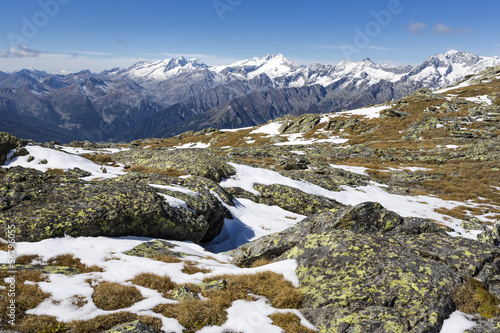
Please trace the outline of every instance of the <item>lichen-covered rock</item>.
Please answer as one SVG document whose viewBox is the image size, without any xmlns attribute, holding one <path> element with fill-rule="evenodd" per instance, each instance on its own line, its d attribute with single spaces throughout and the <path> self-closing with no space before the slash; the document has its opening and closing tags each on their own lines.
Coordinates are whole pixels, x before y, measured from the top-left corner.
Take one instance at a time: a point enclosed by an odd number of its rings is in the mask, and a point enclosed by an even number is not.
<svg viewBox="0 0 500 333">
<path fill-rule="evenodd" d="M 314 214 L 325 211 L 336 210 L 344 206 L 344 205 L 331 199 L 324 197 L 306 193 L 298 189 L 279 184 L 267 185 L 256 184 L 253 188 L 260 193 L 260 196 L 250 193 L 240 188 L 231 188 L 225 189 L 234 196 L 240 198 L 245 198 L 255 202 L 271 206 L 278 206 L 283 209 L 294 213 L 308 216 Z"/>
<path fill-rule="evenodd" d="M 224 217 L 224 209 L 219 205 L 220 211 L 213 216 L 198 214 L 192 209 L 172 206 L 159 194 L 160 190 L 143 184 L 117 180 L 98 182 L 87 182 L 68 175 L 54 175 L 20 167 L 7 169 L 4 176 L 0 178 L 0 197 L 4 198 L 0 213 L 0 228 L 2 233 L 5 226 L 15 221 L 18 241 L 37 241 L 45 238 L 71 236 L 139 236 L 183 240 L 190 240 L 194 242 L 207 241 L 216 236 L 222 228 Z M 207 206 L 205 210 L 201 208 L 205 213 L 211 211 Z"/>
<path fill-rule="evenodd" d="M 109 330 L 104 331 L 103 333 L 158 333 L 158 331 L 146 325 L 142 322 L 140 320 L 136 320 L 136 321 L 120 324 L 115 326 Z"/>
<path fill-rule="evenodd" d="M 148 187 L 153 186 L 156 192 L 164 194 L 184 201 L 189 209 L 206 220 L 208 224 L 208 228 L 207 232 L 201 241 L 204 242 L 209 241 L 215 237 L 221 232 L 225 217 L 231 218 L 230 213 L 212 193 L 212 191 L 229 199 L 227 193 L 216 183 L 206 178 L 196 177 L 206 180 L 194 185 L 192 181 L 188 181 L 183 179 L 155 174 L 145 174 L 133 172 L 113 179 L 111 182 L 117 183 L 134 184 L 140 184 Z M 179 186 L 187 188 L 193 192 L 189 194 L 174 189 Z M 160 187 L 163 185 L 173 189 L 171 190 Z M 205 182 L 206 186 L 201 185 Z"/>
<path fill-rule="evenodd" d="M 11 134 L 4 132 L 0 132 L 0 165 L 4 164 L 6 160 L 7 156 L 10 152 L 12 150 L 17 148 L 22 149 L 22 146 L 26 144 L 26 141 L 18 138 Z"/>
<path fill-rule="evenodd" d="M 5 264 L 0 264 L 0 271 L 39 271 L 45 274 L 55 274 L 72 275 L 76 275 L 81 273 L 77 268 L 65 266 L 38 265 L 25 265 L 17 264 L 13 265 Z"/>
<path fill-rule="evenodd" d="M 304 114 L 292 120 L 287 120 L 282 124 L 278 130 L 278 132 L 283 134 L 304 133 L 311 131 L 320 121 L 320 116 L 312 114 Z"/>
<path fill-rule="evenodd" d="M 359 119 L 354 119 L 340 120 L 332 119 L 334 120 L 330 120 L 324 127 L 324 130 L 337 130 L 342 129 L 353 128 L 359 123 Z"/>
<path fill-rule="evenodd" d="M 183 285 L 183 286 L 173 291 L 172 292 L 170 296 L 172 298 L 180 301 L 188 299 L 199 299 L 199 298 L 198 294 L 197 294 L 190 289 L 188 285 Z"/>
<path fill-rule="evenodd" d="M 218 291 L 227 289 L 227 280 L 223 279 L 218 279 L 220 280 L 215 280 L 204 283 L 198 285 L 202 291 L 209 292 L 214 291 Z"/>
<path fill-rule="evenodd" d="M 196 149 L 165 150 L 159 149 L 131 149 L 133 150 L 124 151 L 114 154 L 113 157 L 116 161 L 124 164 L 128 166 L 140 165 L 150 168 L 167 170 L 172 169 L 184 172 L 188 174 L 207 178 L 215 181 L 220 182 L 222 178 L 228 178 L 234 174 L 234 169 L 229 165 L 223 161 L 221 157 L 202 150 Z"/>
<path fill-rule="evenodd" d="M 410 114 L 406 112 L 396 109 L 386 109 L 388 110 L 383 110 L 381 113 L 381 118 L 392 117 L 403 118 L 409 116 Z"/>
<path fill-rule="evenodd" d="M 477 240 L 485 244 L 494 245 L 499 245 L 500 243 L 500 223 L 496 223 L 492 229 L 489 229 L 483 232 L 477 236 Z"/>
<path fill-rule="evenodd" d="M 475 217 L 470 217 L 466 220 L 462 221 L 461 225 L 464 229 L 469 230 L 482 230 L 486 231 L 486 229 L 484 225 L 480 222 L 480 220 Z"/>
<path fill-rule="evenodd" d="M 442 322 L 456 309 L 451 293 L 468 277 L 473 277 L 486 285 L 495 285 L 495 276 L 500 275 L 500 249 L 465 238 L 452 238 L 430 221 L 418 218 L 405 218 L 385 209 L 379 203 L 365 203 L 352 207 L 347 207 L 334 212 L 326 212 L 311 216 L 285 231 L 267 236 L 228 252 L 235 264 L 248 264 L 260 258 L 277 260 L 296 259 L 298 266 L 296 270 L 301 289 L 305 294 L 302 313 L 322 332 L 439 332 Z"/>
<path fill-rule="evenodd" d="M 284 170 L 279 172 L 284 176 L 297 180 L 303 180 L 327 189 L 333 191 L 341 191 L 341 185 L 356 186 L 365 186 L 369 184 L 371 179 L 367 176 L 354 173 L 343 169 L 333 168 L 326 164 L 316 162 L 311 164 L 313 169 L 305 171 L 289 170 Z"/>
<path fill-rule="evenodd" d="M 175 245 L 169 242 L 162 240 L 152 240 L 154 241 L 146 242 L 142 243 L 136 246 L 132 249 L 124 252 L 124 254 L 132 256 L 151 258 L 155 257 L 157 255 L 168 255 L 177 257 L 181 257 L 181 254 L 177 252 L 170 250 L 176 247 Z"/>
</svg>

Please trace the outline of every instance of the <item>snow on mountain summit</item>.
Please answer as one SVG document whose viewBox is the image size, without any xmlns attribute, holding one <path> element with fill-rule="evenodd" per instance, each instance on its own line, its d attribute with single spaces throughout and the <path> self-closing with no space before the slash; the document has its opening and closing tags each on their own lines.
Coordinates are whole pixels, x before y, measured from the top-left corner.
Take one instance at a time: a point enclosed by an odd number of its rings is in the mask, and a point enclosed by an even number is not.
<svg viewBox="0 0 500 333">
<path fill-rule="evenodd" d="M 496 56 L 490 57 L 484 57 L 469 53 L 451 50 L 445 53 L 432 56 L 420 65 L 415 67 L 407 76 L 414 82 L 422 82 L 423 85 L 432 89 L 442 88 L 462 79 L 467 75 L 471 74 L 475 74 L 483 70 L 488 67 L 492 67 L 500 64 L 500 58 Z"/>
<path fill-rule="evenodd" d="M 131 77 L 155 80 L 165 80 L 184 72 L 194 71 L 200 69 L 208 68 L 208 66 L 195 58 L 188 60 L 182 56 L 176 60 L 175 58 L 155 61 L 156 62 L 140 62 L 128 68 L 127 72 Z"/>
</svg>

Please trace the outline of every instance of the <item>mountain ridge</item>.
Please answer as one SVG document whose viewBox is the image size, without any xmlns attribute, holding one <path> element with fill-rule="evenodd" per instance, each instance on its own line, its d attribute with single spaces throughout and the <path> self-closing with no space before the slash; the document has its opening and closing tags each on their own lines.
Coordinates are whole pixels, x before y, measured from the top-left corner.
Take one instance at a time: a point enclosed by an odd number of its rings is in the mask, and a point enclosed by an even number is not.
<svg viewBox="0 0 500 333">
<path fill-rule="evenodd" d="M 26 69 L 9 74 L 0 72 L 0 119 L 5 124 L 13 113 L 27 118 L 32 126 L 41 126 L 48 130 L 46 123 L 38 124 L 36 119 L 41 119 L 61 130 L 63 142 L 78 139 L 96 141 L 127 141 L 157 135 L 174 135 L 186 130 L 200 130 L 204 124 L 215 124 L 219 126 L 252 126 L 286 114 L 298 115 L 307 112 L 333 112 L 348 108 L 355 108 L 402 97 L 421 87 L 433 89 L 441 88 L 486 68 L 500 63 L 500 57 L 484 57 L 457 51 L 450 51 L 446 53 L 432 56 L 419 66 L 397 66 L 375 63 L 368 59 L 355 63 L 344 61 L 335 65 L 312 64 L 308 66 L 297 65 L 280 54 L 242 60 L 226 66 L 209 66 L 196 59 L 176 58 L 147 62 L 139 62 L 125 69 L 116 68 L 98 73 L 86 71 L 64 75 Z M 49 137 L 42 135 L 34 135 L 29 138 L 41 141 L 50 141 Z M 26 132 L 10 127 L 9 131 L 20 135 Z M 227 117 L 235 120 L 223 122 Z M 232 112 L 231 118 L 224 112 Z"/>
</svg>

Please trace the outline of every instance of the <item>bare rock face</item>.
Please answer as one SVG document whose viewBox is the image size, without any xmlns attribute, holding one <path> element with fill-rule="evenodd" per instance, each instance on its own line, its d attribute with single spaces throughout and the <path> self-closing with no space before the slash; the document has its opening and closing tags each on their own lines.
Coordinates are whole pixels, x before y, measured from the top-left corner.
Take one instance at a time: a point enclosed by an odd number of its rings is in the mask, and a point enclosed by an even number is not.
<svg viewBox="0 0 500 333">
<path fill-rule="evenodd" d="M 322 332 L 439 332 L 443 322 L 457 307 L 452 292 L 470 277 L 492 288 L 496 285 L 495 277 L 500 270 L 500 252 L 498 248 L 467 239 L 450 237 L 429 220 L 414 218 L 403 218 L 397 214 L 387 210 L 377 203 L 368 202 L 355 206 L 313 215 L 289 229 L 260 239 L 229 252 L 235 264 L 248 264 L 260 258 L 276 260 L 296 259 L 298 264 L 296 271 L 300 282 L 300 288 L 306 293 L 302 312 Z"/>
<path fill-rule="evenodd" d="M 0 180 L 0 196 L 4 198 L 0 208 L 0 229 L 15 221 L 18 241 L 37 241 L 52 237 L 77 236 L 141 236 L 181 240 L 189 240 L 195 242 L 208 241 L 215 237 L 222 229 L 226 211 L 219 201 L 206 190 L 197 196 L 191 196 L 176 192 L 167 191 L 149 186 L 146 179 L 142 184 L 138 179 L 134 179 L 134 173 L 113 180 L 98 182 L 86 182 L 71 175 L 57 175 L 19 167 L 9 168 Z M 161 194 L 182 197 L 186 203 L 186 207 L 170 206 Z"/>
</svg>

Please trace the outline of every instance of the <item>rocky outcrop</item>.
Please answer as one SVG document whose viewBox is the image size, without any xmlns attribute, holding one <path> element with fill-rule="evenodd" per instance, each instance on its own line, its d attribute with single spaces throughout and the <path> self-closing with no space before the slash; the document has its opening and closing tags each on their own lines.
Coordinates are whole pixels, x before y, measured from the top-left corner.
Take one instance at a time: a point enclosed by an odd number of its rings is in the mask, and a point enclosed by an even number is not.
<svg viewBox="0 0 500 333">
<path fill-rule="evenodd" d="M 393 212 L 387 210 L 377 203 L 365 203 L 354 207 L 347 207 L 334 212 L 326 212 L 312 216 L 285 231 L 262 238 L 230 252 L 234 263 L 247 265 L 260 258 L 276 260 L 296 259 L 298 264 L 296 271 L 305 297 L 302 312 L 322 332 L 439 332 L 443 321 L 457 308 L 452 293 L 465 279 L 472 277 L 491 288 L 497 282 L 493 277 L 500 273 L 500 249 L 467 239 L 450 237 L 429 220 L 414 218 L 403 218 Z"/>
<path fill-rule="evenodd" d="M 317 115 L 311 114 L 304 114 L 292 120 L 285 120 L 285 121 L 278 130 L 282 134 L 305 133 L 311 130 L 319 123 L 321 118 Z"/>
<path fill-rule="evenodd" d="M 188 174 L 207 178 L 215 181 L 220 182 L 222 178 L 229 178 L 234 172 L 233 168 L 224 162 L 220 158 L 202 150 L 193 149 L 175 150 L 164 150 L 160 149 L 156 150 L 148 149 L 131 149 L 133 150 L 123 151 L 113 155 L 115 161 L 120 162 L 128 166 L 138 165 L 150 168 L 167 170 L 172 169 L 187 173 Z"/>
<path fill-rule="evenodd" d="M 346 206 L 329 198 L 306 193 L 294 188 L 279 184 L 267 185 L 255 184 L 254 189 L 258 191 L 260 195 L 253 194 L 240 188 L 229 188 L 225 190 L 230 193 L 235 197 L 248 199 L 258 203 L 270 206 L 278 206 L 281 208 L 294 213 L 308 216 L 314 214 L 325 211 L 336 210 Z"/>
<path fill-rule="evenodd" d="M 0 132 L 0 165 L 2 165 L 6 160 L 7 156 L 13 149 L 17 149 L 21 150 L 22 148 L 26 143 L 25 141 L 16 137 L 15 136 L 5 132 Z"/>
<path fill-rule="evenodd" d="M 72 176 L 44 173 L 31 169 L 17 167 L 8 169 L 0 181 L 0 197 L 4 198 L 0 208 L 0 229 L 11 223 L 16 223 L 17 241 L 36 241 L 50 237 L 77 236 L 141 236 L 194 241 L 192 242 L 208 241 L 215 237 L 222 229 L 226 211 L 218 201 L 207 191 L 191 196 L 182 193 L 155 188 L 143 183 L 131 181 L 135 175 L 129 175 L 109 181 L 97 182 L 86 182 Z M 159 193 L 186 200 L 186 207 L 171 205 Z"/>
<path fill-rule="evenodd" d="M 158 331 L 146 325 L 142 322 L 140 320 L 136 320 L 136 321 L 125 323 L 118 325 L 115 326 L 109 330 L 104 331 L 103 333 L 158 333 Z"/>
</svg>

